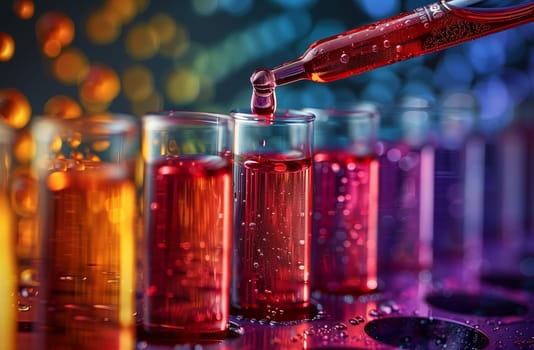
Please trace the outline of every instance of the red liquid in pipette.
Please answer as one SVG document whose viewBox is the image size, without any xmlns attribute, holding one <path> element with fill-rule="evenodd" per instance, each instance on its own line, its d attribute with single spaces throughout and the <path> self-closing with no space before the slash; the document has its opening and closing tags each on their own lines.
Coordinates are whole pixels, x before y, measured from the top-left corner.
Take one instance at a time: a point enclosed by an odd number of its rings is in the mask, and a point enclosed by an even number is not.
<svg viewBox="0 0 534 350">
<path fill-rule="evenodd" d="M 445 1 L 435 3 L 383 20 L 348 31 L 313 43 L 303 55 L 296 60 L 286 63 L 271 70 L 261 69 L 254 72 L 251 81 L 254 89 L 251 106 L 253 112 L 259 114 L 272 114 L 276 107 L 274 93 L 275 86 L 285 84 L 304 79 L 320 82 L 331 82 L 425 54 L 438 51 L 455 45 L 529 22 L 534 21 L 534 1 L 517 6 L 498 9 L 465 8 L 449 7 Z"/>
</svg>

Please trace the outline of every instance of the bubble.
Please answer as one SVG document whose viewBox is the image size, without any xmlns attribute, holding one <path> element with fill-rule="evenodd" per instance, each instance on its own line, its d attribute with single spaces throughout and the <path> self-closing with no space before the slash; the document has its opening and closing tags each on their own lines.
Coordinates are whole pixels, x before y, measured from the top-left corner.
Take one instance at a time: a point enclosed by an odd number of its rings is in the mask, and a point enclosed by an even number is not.
<svg viewBox="0 0 534 350">
<path fill-rule="evenodd" d="M 55 57 L 60 54 L 63 47 L 70 45 L 75 35 L 75 29 L 73 21 L 67 16 L 64 13 L 56 11 L 51 11 L 42 15 L 36 22 L 36 34 L 44 54 L 49 57 Z"/>
<path fill-rule="evenodd" d="M 389 40 L 384 40 L 383 43 L 384 48 L 389 48 L 391 44 L 390 44 Z"/>
<path fill-rule="evenodd" d="M 349 55 L 345 53 L 343 53 L 340 57 L 340 62 L 344 64 L 348 63 L 350 59 Z"/>
<path fill-rule="evenodd" d="M 44 114 L 51 116 L 55 116 L 64 119 L 70 119 L 80 117 L 83 113 L 82 109 L 76 101 L 70 97 L 62 95 L 56 95 L 49 99 L 46 103 L 44 109 Z"/>
<path fill-rule="evenodd" d="M 159 49 L 159 41 L 158 36 L 154 29 L 149 25 L 145 23 L 137 23 L 131 28 L 129 30 L 126 36 L 126 48 L 128 53 L 134 58 L 140 60 L 146 60 L 152 58 L 156 54 Z"/>
<path fill-rule="evenodd" d="M 52 65 L 52 72 L 55 78 L 61 82 L 68 85 L 80 83 L 87 75 L 89 67 L 89 63 L 87 58 L 83 52 L 75 48 L 68 48 L 61 53 L 54 61 Z"/>
<path fill-rule="evenodd" d="M 0 90 L 0 119 L 13 127 L 18 129 L 24 127 L 30 119 L 32 110 L 28 99 L 18 90 L 10 88 Z"/>
<path fill-rule="evenodd" d="M 47 177 L 46 182 L 48 188 L 52 191 L 59 191 L 65 189 L 68 185 L 68 181 L 66 173 L 62 171 L 57 171 L 53 172 Z"/>
<path fill-rule="evenodd" d="M 8 34 L 3 32 L 0 32 L 0 61 L 8 61 L 13 57 L 15 50 L 15 43 L 11 35 Z"/>
<path fill-rule="evenodd" d="M 13 8 L 14 12 L 19 18 L 24 19 L 28 19 L 32 17 L 34 13 L 35 8 L 34 4 L 32 0 L 15 0 L 13 4 Z"/>
<path fill-rule="evenodd" d="M 35 214 L 37 210 L 38 188 L 37 180 L 30 171 L 15 172 L 13 176 L 11 188 L 11 201 L 13 209 L 17 214 L 25 217 L 30 216 Z"/>
<path fill-rule="evenodd" d="M 15 140 L 13 151 L 14 157 L 18 162 L 22 164 L 29 163 L 32 159 L 35 153 L 35 144 L 30 132 L 28 131 L 21 131 L 17 136 Z"/>
<path fill-rule="evenodd" d="M 374 53 L 378 52 L 378 47 L 375 43 L 375 45 L 372 45 L 372 52 L 374 52 Z"/>
</svg>

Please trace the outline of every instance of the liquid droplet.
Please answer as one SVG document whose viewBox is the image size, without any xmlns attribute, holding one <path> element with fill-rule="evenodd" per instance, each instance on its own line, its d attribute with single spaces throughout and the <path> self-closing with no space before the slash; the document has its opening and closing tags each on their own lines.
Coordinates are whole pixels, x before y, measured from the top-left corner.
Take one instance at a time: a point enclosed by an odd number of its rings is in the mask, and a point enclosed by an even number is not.
<svg viewBox="0 0 534 350">
<path fill-rule="evenodd" d="M 401 53 L 403 48 L 402 49 L 402 45 L 397 45 L 396 47 L 396 51 L 397 53 Z"/>
<path fill-rule="evenodd" d="M 383 44 L 384 48 L 388 48 L 390 47 L 390 43 L 389 40 L 384 40 Z"/>
<path fill-rule="evenodd" d="M 350 59 L 349 55 L 348 55 L 345 53 L 343 53 L 340 57 L 340 62 L 344 64 L 348 63 Z"/>
<path fill-rule="evenodd" d="M 254 114 L 263 115 L 273 115 L 276 107 L 275 82 L 275 78 L 269 69 L 257 69 L 252 75 L 250 79 L 253 89 L 251 101 L 251 109 Z"/>
<path fill-rule="evenodd" d="M 372 48 L 372 52 L 376 53 L 378 50 L 378 46 L 377 45 L 373 45 Z"/>
</svg>

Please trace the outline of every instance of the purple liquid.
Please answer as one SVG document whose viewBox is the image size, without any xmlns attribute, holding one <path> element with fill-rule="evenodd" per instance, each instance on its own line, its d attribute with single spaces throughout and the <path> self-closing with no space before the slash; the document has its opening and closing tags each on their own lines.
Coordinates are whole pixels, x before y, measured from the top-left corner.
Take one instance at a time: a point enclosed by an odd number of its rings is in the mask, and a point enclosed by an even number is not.
<svg viewBox="0 0 534 350">
<path fill-rule="evenodd" d="M 282 155 L 271 154 L 256 156 L 244 156 L 237 160 L 235 174 L 236 186 L 235 190 L 236 196 L 234 250 L 234 265 L 232 303 L 238 312 L 246 316 L 260 319 L 293 320 L 308 316 L 310 299 L 309 280 L 310 275 L 311 201 L 312 186 L 311 179 L 311 159 L 288 160 Z"/>
<path fill-rule="evenodd" d="M 313 289 L 336 293 L 357 293 L 370 291 L 377 287 L 377 216 L 378 162 L 371 157 L 359 157 L 343 152 L 319 152 L 314 155 L 314 203 L 313 226 Z"/>
<path fill-rule="evenodd" d="M 146 174 L 148 212 L 146 234 L 147 251 L 145 265 L 145 296 L 144 325 L 147 330 L 157 332 L 161 330 L 194 333 L 204 333 L 222 331 L 227 327 L 229 307 L 231 236 L 232 228 L 232 209 L 231 188 L 232 184 L 231 163 L 226 159 L 215 156 L 183 156 L 175 158 L 170 157 L 149 165 Z"/>
<path fill-rule="evenodd" d="M 418 270 L 430 268 L 432 261 L 432 212 L 434 151 L 432 147 L 415 148 L 402 143 L 389 145 L 380 160 L 380 182 L 379 233 L 380 237 L 379 246 L 379 266 L 391 271 L 402 270 Z"/>
</svg>

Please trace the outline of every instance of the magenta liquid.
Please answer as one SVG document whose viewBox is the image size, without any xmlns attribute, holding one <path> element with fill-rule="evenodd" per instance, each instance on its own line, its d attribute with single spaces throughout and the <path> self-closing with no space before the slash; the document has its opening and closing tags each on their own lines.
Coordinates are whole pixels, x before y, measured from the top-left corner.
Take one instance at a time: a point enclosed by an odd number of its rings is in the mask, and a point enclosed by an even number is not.
<svg viewBox="0 0 534 350">
<path fill-rule="evenodd" d="M 357 293 L 370 291 L 377 287 L 377 249 L 378 161 L 371 157 L 359 157 L 349 153 L 337 151 L 317 151 L 314 156 L 314 195 L 313 218 L 313 289 L 334 293 Z"/>
<path fill-rule="evenodd" d="M 162 330 L 193 333 L 205 333 L 222 331 L 227 328 L 229 310 L 230 270 L 232 219 L 232 184 L 231 163 L 225 158 L 214 156 L 180 156 L 163 159 L 147 166 L 146 173 L 147 199 L 146 246 L 144 312 L 144 325 L 146 330 L 156 332 Z"/>
<path fill-rule="evenodd" d="M 234 246 L 234 266 L 232 298 L 232 304 L 239 314 L 260 319 L 285 320 L 293 320 L 308 317 L 310 297 L 310 256 L 312 188 L 311 169 L 311 159 L 288 160 L 284 155 L 275 154 L 243 156 L 236 160 L 234 177 L 236 196 Z"/>
</svg>

